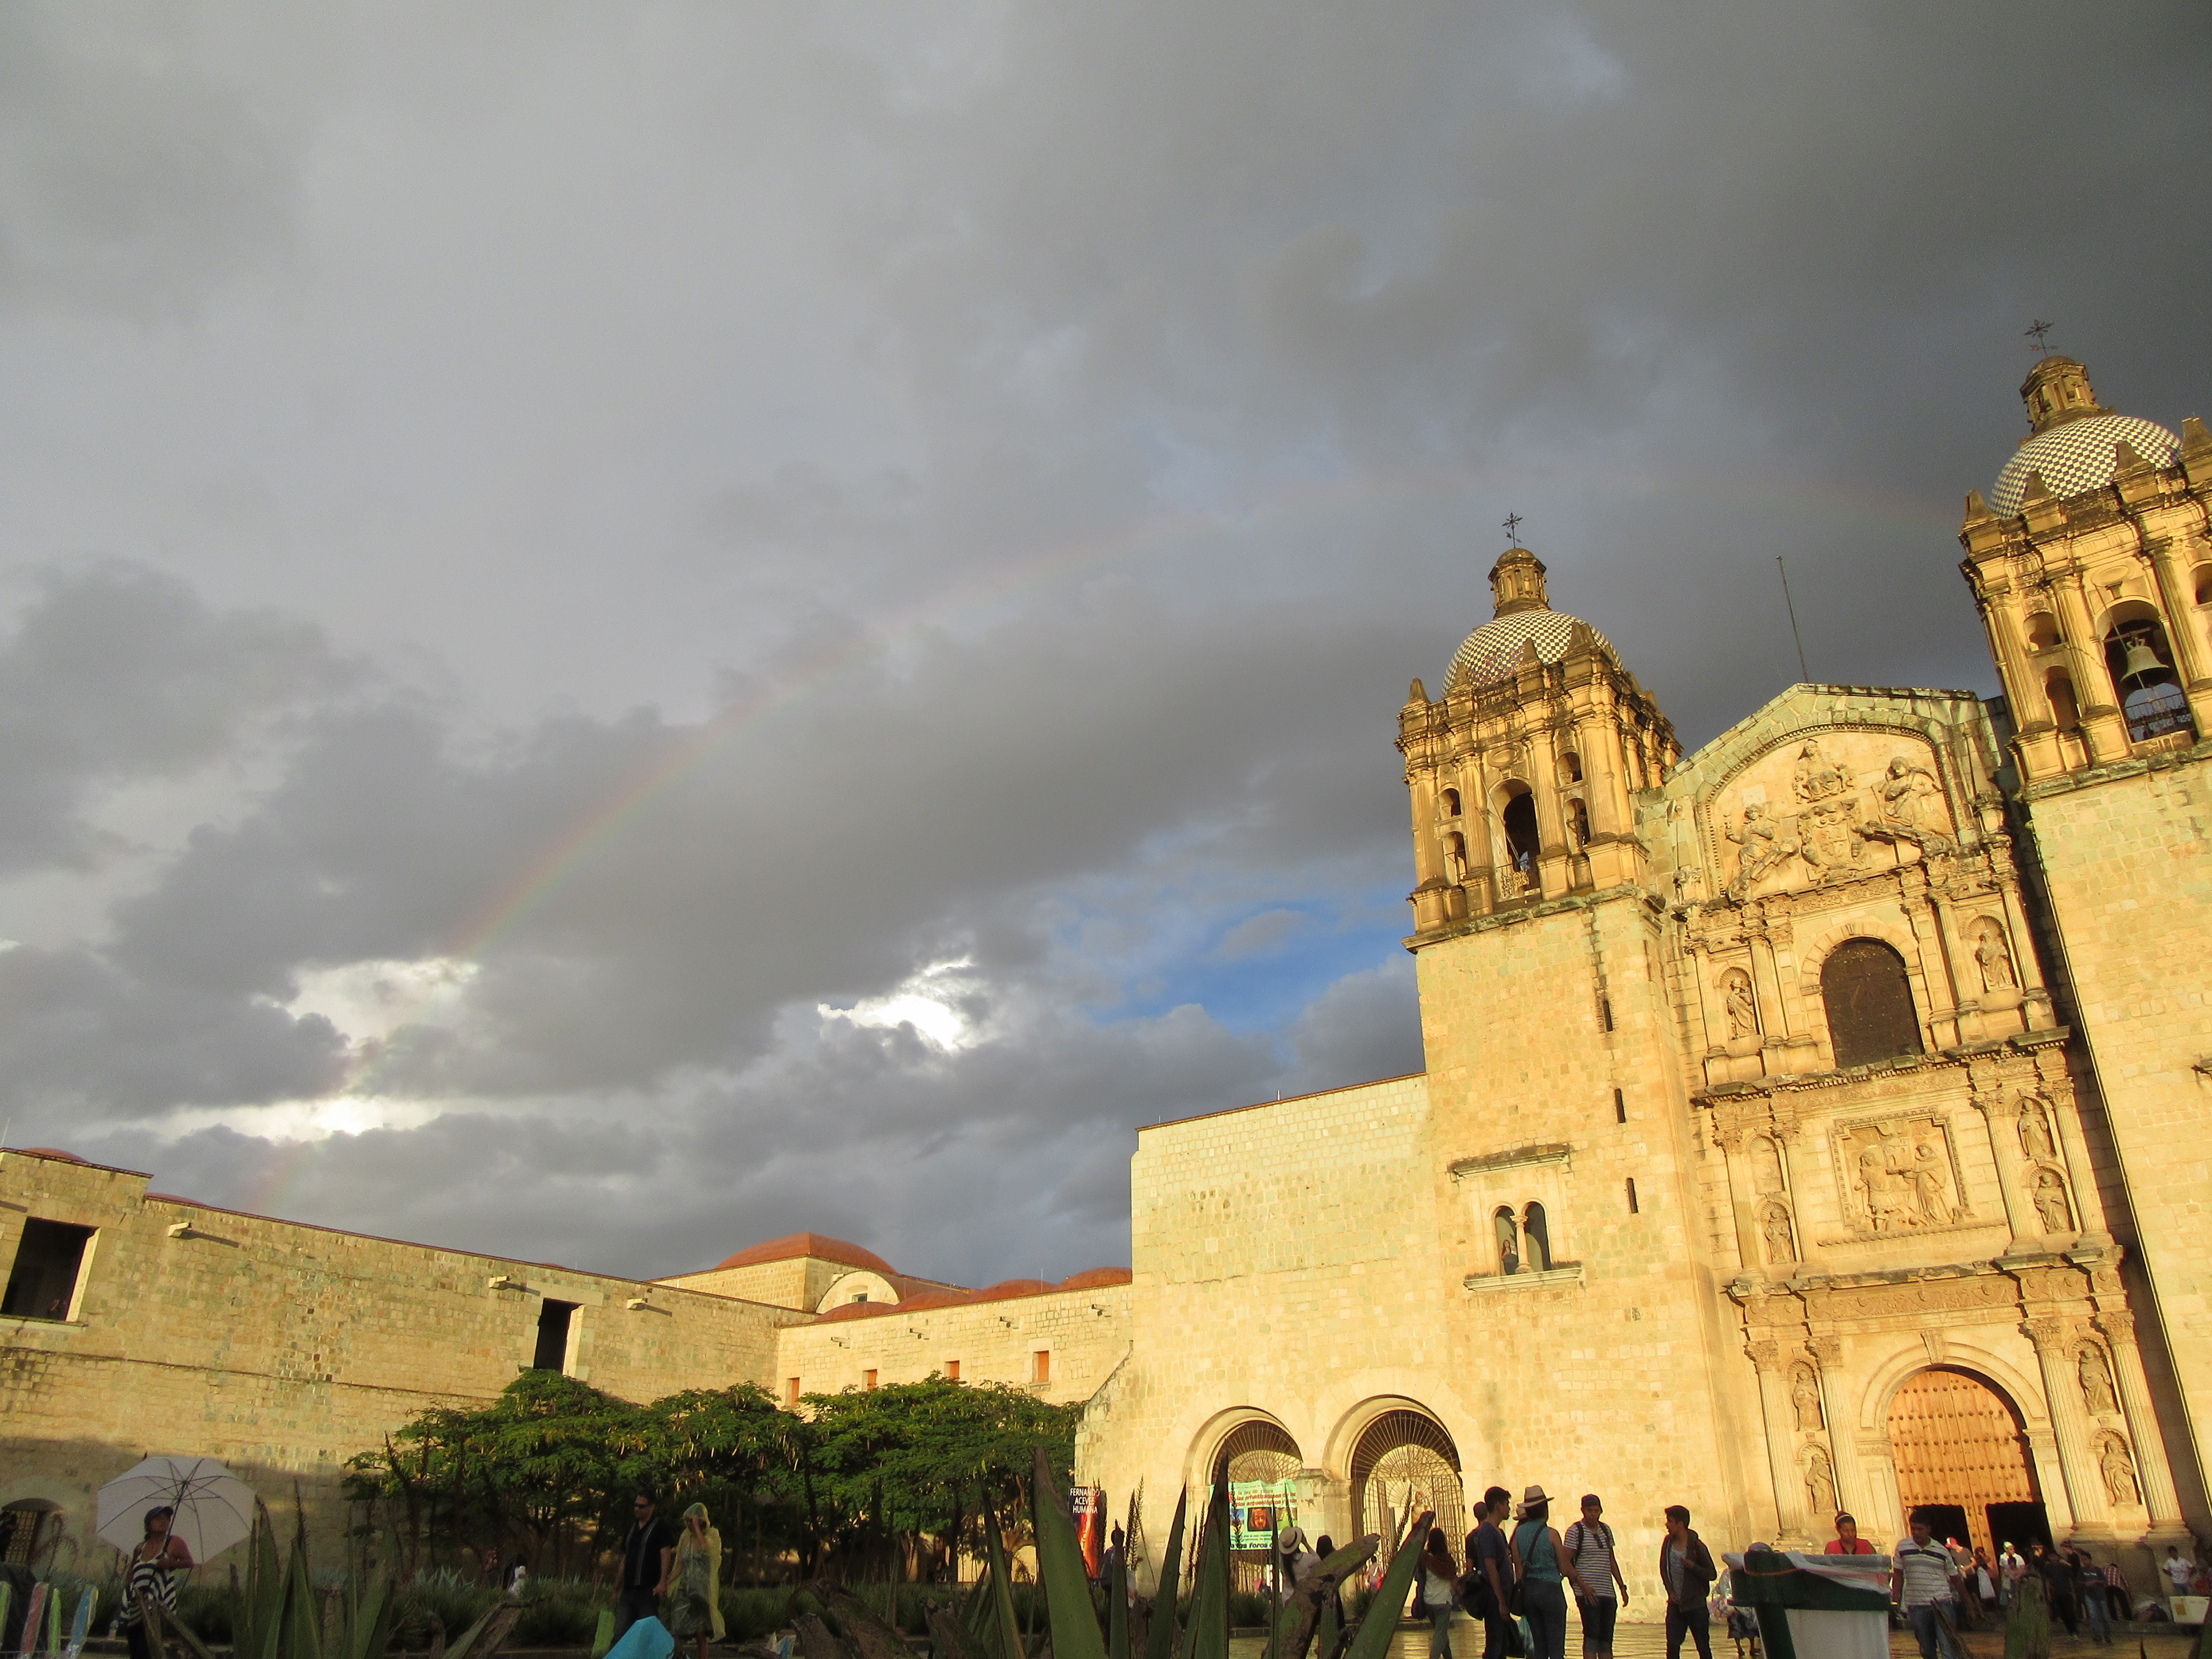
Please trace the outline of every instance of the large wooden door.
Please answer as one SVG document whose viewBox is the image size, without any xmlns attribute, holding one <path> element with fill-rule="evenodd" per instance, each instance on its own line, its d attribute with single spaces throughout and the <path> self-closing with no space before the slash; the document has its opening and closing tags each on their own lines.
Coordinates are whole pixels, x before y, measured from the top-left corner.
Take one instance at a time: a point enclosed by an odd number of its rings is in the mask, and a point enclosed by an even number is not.
<svg viewBox="0 0 2212 1659">
<path fill-rule="evenodd" d="M 2003 1395 L 1979 1377 L 1961 1370 L 1932 1367 L 1910 1376 L 1893 1398 L 1887 1422 L 1901 1501 L 1907 1514 L 1917 1504 L 1954 1506 L 1965 1511 L 1972 1545 L 1994 1551 L 1988 1512 L 1990 1504 L 2039 1502 L 2039 1495 L 2018 1415 Z M 1886 1551 L 1893 1540 L 1876 1536 L 1877 1547 Z"/>
</svg>

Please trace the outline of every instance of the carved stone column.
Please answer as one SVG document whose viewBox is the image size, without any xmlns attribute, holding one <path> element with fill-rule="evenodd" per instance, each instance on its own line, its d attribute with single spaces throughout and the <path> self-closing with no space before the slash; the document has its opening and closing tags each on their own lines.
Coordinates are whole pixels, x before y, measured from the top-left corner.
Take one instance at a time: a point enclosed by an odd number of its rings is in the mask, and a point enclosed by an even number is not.
<svg viewBox="0 0 2212 1659">
<path fill-rule="evenodd" d="M 1957 1047 L 1961 1039 L 1956 991 L 1950 956 L 1932 897 L 1925 890 L 1925 872 L 1922 871 L 1922 890 L 1904 899 L 1899 907 L 1915 938 L 1927 999 L 1929 1046 L 1932 1051 Z"/>
<path fill-rule="evenodd" d="M 1856 1513 L 1866 1504 L 1868 1488 L 1862 1476 L 1854 1439 L 1845 1432 L 1847 1419 L 1839 1413 L 1842 1389 L 1833 1375 L 1842 1360 L 1842 1344 L 1837 1337 L 1815 1335 L 1808 1341 L 1808 1348 L 1815 1362 L 1816 1376 L 1820 1392 L 1838 1510 Z M 1814 1516 L 1816 1525 L 1831 1517 Z"/>
<path fill-rule="evenodd" d="M 2015 1249 L 2022 1237 L 2041 1234 L 2040 1219 L 2029 1220 L 2030 1205 L 2023 1189 L 2024 1158 L 2019 1135 L 2020 1114 L 2017 1101 L 2005 1101 L 1998 1092 L 2003 1085 L 1993 1078 L 1986 1085 L 1990 1092 L 1984 1095 L 1978 1086 L 1973 1103 L 1983 1116 L 1990 1140 L 2002 1202 Z"/>
<path fill-rule="evenodd" d="M 2065 1321 L 2053 1315 L 2028 1318 L 2023 1328 L 2034 1346 L 2045 1392 L 2045 1406 L 2057 1443 L 2057 1458 L 2074 1527 L 2106 1524 L 2108 1516 L 2101 1476 L 2091 1451 L 2077 1381 L 2067 1349 Z"/>
<path fill-rule="evenodd" d="M 2051 1130 L 2067 1176 L 2076 1232 L 2085 1235 L 2094 1233 L 2109 1240 L 2110 1235 L 2103 1212 L 2101 1197 L 2083 1142 L 2079 1118 L 2080 1103 L 2069 1091 L 2063 1103 L 2053 1101 Z"/>
<path fill-rule="evenodd" d="M 2191 624 L 2196 606 L 2189 573 L 2177 558 L 2172 538 L 2146 538 L 2145 546 L 2162 603 L 2163 624 L 2185 695 L 2200 724 L 2211 714 L 2212 678 L 2208 678 L 2204 653 Z"/>
<path fill-rule="evenodd" d="M 2097 1314 L 2095 1324 L 2106 1335 L 2133 1454 L 2137 1478 L 2153 1528 L 2180 1525 L 2182 1513 L 2161 1434 L 2148 1394 L 2131 1311 L 2110 1308 Z"/>
<path fill-rule="evenodd" d="M 1747 1342 L 1746 1349 L 1756 1369 L 1775 1502 L 1778 1537 L 1794 1535 L 1802 1531 L 1803 1504 L 1796 1474 L 1794 1419 L 1780 1362 L 1778 1344 L 1770 1339 Z"/>
</svg>

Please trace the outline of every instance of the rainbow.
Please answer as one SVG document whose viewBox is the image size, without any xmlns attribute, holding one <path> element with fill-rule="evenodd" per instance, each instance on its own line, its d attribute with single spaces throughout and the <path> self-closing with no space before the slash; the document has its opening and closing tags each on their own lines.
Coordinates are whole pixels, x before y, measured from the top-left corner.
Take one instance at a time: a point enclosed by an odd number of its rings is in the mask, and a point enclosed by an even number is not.
<svg viewBox="0 0 2212 1659">
<path fill-rule="evenodd" d="M 910 611 L 800 663 L 775 683 L 728 707 L 611 787 L 544 843 L 444 939 L 439 954 L 455 963 L 473 960 L 690 773 L 742 735 L 908 640 L 1054 580 L 1105 565 L 1180 537 L 1255 525 L 1344 506 L 1496 491 L 1510 480 L 1486 469 L 1449 467 L 1365 473 L 1280 485 L 1243 510 L 1163 511 L 1098 535 L 1063 542 L 944 590 Z M 1813 487 L 1773 476 L 1620 470 L 1602 479 L 1610 494 L 1734 501 L 1820 513 L 1919 538 L 1933 533 L 1948 538 L 1953 527 L 1948 508 L 1925 498 L 1857 489 Z M 383 1043 L 365 1044 L 331 1095 L 371 1095 L 408 1025 L 404 1017 Z M 1549 470 L 1516 466 L 1509 483 L 1532 495 L 1564 483 L 1587 491 L 1591 475 L 1586 468 L 1563 465 Z M 300 1141 L 279 1155 L 263 1186 L 274 1203 L 296 1182 L 313 1143 Z"/>
</svg>

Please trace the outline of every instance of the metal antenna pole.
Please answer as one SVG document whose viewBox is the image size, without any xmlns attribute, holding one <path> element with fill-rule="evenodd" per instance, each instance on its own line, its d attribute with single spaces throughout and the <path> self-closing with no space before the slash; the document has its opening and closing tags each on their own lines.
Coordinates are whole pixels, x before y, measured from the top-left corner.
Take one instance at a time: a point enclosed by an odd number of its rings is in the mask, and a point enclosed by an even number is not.
<svg viewBox="0 0 2212 1659">
<path fill-rule="evenodd" d="M 1807 665 L 1804 649 L 1788 580 L 1786 565 L 1782 556 L 1777 555 L 1776 559 L 1781 575 L 1793 636 L 1800 660 L 1801 681 L 1810 684 L 1809 670 Z"/>
</svg>

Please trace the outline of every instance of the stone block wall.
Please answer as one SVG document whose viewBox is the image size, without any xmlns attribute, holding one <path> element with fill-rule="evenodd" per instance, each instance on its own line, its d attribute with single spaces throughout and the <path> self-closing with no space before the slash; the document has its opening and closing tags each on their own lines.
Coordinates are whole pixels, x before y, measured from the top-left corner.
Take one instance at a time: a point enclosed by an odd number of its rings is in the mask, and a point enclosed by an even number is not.
<svg viewBox="0 0 2212 1659">
<path fill-rule="evenodd" d="M 863 1317 L 837 1318 L 781 1332 L 773 1390 L 781 1401 L 796 1394 L 831 1393 L 868 1386 L 871 1371 L 878 1385 L 917 1382 L 947 1374 L 953 1363 L 963 1382 L 1001 1382 L 1032 1388 L 1039 1397 L 1056 1404 L 1089 1400 L 1127 1351 L 1130 1287 L 1125 1284 L 909 1310 L 896 1306 Z M 1047 1356 L 1045 1381 L 1036 1382 L 1036 1355 Z"/>
</svg>

